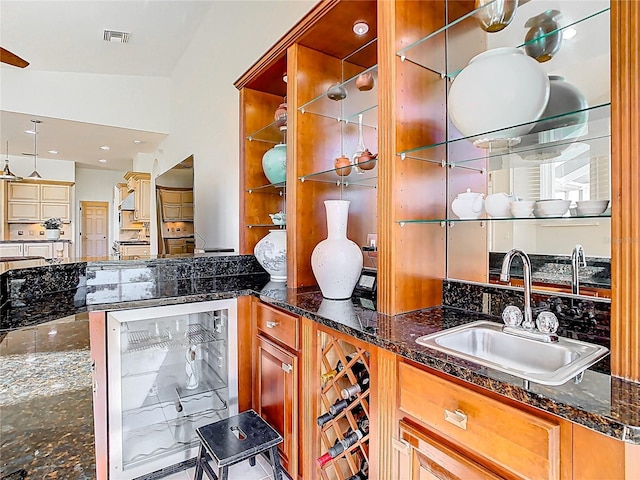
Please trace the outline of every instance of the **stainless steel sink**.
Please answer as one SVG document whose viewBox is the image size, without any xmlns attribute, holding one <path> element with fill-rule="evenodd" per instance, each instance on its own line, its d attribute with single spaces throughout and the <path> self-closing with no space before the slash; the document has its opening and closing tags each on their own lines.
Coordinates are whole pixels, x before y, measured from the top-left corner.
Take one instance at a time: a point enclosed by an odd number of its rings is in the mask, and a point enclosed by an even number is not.
<svg viewBox="0 0 640 480">
<path fill-rule="evenodd" d="M 609 350 L 605 347 L 571 339 L 561 337 L 558 342 L 547 343 L 504 333 L 501 324 L 485 321 L 478 321 L 417 338 L 416 342 L 421 345 L 530 381 L 545 385 L 560 385 L 575 377 L 579 377 L 582 372 L 608 354 Z"/>
</svg>

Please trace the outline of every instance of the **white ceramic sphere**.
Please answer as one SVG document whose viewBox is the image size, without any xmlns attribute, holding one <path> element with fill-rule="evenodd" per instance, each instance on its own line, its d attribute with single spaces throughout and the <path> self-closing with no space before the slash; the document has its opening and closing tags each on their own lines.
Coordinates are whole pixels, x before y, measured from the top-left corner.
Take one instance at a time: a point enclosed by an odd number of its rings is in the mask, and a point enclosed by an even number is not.
<svg viewBox="0 0 640 480">
<path fill-rule="evenodd" d="M 530 132 L 535 124 L 519 125 L 539 119 L 546 108 L 550 93 L 549 80 L 546 73 L 538 63 L 518 48 L 504 47 L 489 50 L 472 58 L 469 63 L 455 78 L 450 89 L 448 101 L 448 112 L 451 120 L 457 129 L 465 136 L 476 136 L 490 132 L 489 139 L 505 139 L 523 136 Z"/>
</svg>

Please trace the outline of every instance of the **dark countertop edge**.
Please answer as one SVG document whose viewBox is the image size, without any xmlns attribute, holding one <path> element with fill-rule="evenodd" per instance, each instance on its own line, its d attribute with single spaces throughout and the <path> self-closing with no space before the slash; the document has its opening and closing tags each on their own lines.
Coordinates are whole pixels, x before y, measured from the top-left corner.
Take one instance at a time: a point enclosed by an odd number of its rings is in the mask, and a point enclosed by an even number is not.
<svg viewBox="0 0 640 480">
<path fill-rule="evenodd" d="M 522 383 L 522 379 L 500 373 L 500 377 L 511 377 L 511 381 L 496 379 L 477 371 L 491 371 L 491 369 L 417 345 L 410 348 L 351 327 L 335 320 L 328 319 L 317 314 L 252 291 L 253 295 L 274 306 L 309 319 L 328 327 L 389 351 L 407 359 L 421 364 L 507 398 L 527 404 L 547 413 L 555 415 L 616 439 L 632 444 L 640 444 L 640 425 L 626 425 L 611 417 L 581 409 L 574 405 L 554 399 L 549 396 L 524 389 L 517 383 Z M 473 316 L 481 316 L 490 319 L 489 315 L 475 314 Z M 594 375 L 605 375 L 594 372 Z M 431 310 L 428 308 L 421 311 Z"/>
</svg>

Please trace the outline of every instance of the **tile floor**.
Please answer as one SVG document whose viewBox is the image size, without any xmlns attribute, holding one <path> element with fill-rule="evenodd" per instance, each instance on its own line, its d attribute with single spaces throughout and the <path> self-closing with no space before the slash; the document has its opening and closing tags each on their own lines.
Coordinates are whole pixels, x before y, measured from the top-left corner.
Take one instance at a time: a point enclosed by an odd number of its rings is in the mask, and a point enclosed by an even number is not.
<svg viewBox="0 0 640 480">
<path fill-rule="evenodd" d="M 273 480 L 273 476 L 271 466 L 267 460 L 261 455 L 255 458 L 257 461 L 255 466 L 251 467 L 248 460 L 232 466 L 229 470 L 229 480 Z M 190 468 L 188 470 L 176 473 L 163 478 L 162 480 L 194 480 L 195 468 Z M 207 479 L 205 474 L 203 480 Z M 217 471 L 214 466 L 214 471 Z"/>
</svg>

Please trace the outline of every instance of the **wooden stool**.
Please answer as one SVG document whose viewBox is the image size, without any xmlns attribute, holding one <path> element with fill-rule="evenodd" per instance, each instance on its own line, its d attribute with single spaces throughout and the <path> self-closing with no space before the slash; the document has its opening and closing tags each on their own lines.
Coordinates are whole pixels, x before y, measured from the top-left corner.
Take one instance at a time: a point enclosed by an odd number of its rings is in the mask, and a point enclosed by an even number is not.
<svg viewBox="0 0 640 480">
<path fill-rule="evenodd" d="M 248 459 L 252 467 L 256 464 L 255 455 L 262 454 L 268 458 L 273 468 L 274 480 L 282 480 L 282 467 L 279 460 L 277 445 L 283 441 L 282 437 L 253 410 L 248 410 L 242 413 L 202 427 L 196 428 L 196 432 L 201 441 L 201 445 L 196 463 L 195 480 L 202 480 L 204 471 L 211 480 L 228 480 L 228 470 L 230 466 Z M 218 466 L 218 475 L 216 475 L 208 462 L 209 458 L 215 460 Z"/>
</svg>

